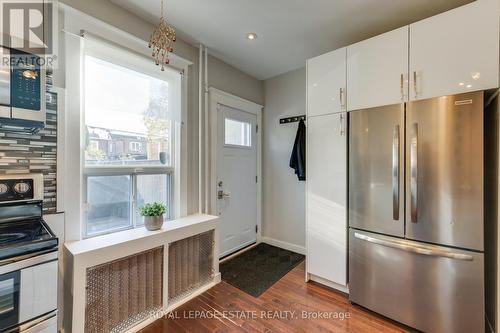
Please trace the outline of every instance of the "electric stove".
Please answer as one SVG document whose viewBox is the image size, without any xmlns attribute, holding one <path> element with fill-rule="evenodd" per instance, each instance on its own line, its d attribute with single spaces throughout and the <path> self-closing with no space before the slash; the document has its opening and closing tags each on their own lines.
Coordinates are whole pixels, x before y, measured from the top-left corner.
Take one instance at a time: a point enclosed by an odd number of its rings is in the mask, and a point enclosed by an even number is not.
<svg viewBox="0 0 500 333">
<path fill-rule="evenodd" d="M 3 174 L 0 178 L 0 265 L 10 262 L 10 258 L 16 257 L 36 252 L 57 248 L 58 244 L 58 239 L 47 225 L 43 219 L 43 175 L 4 176 Z"/>
<path fill-rule="evenodd" d="M 58 240 L 43 219 L 43 174 L 31 174 L 29 175 L 0 175 L 0 332 L 4 333 L 33 332 L 42 332 L 53 333 L 57 331 Z"/>
</svg>

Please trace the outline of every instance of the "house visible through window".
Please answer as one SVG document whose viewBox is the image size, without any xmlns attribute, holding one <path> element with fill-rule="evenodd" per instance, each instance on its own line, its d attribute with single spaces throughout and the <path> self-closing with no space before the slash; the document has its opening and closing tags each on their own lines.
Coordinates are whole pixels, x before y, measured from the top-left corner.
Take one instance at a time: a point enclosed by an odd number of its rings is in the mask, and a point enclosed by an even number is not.
<svg viewBox="0 0 500 333">
<path fill-rule="evenodd" d="M 179 78 L 169 76 L 161 77 L 158 71 L 141 70 L 141 65 L 133 68 L 113 59 L 96 56 L 91 52 L 84 56 L 84 78 L 85 160 L 85 169 L 84 180 L 86 192 L 85 205 L 85 229 L 82 236 L 89 237 L 143 225 L 143 219 L 138 213 L 139 208 L 146 203 L 157 201 L 167 205 L 167 217 L 171 215 L 171 189 L 174 154 L 173 143 L 176 113 L 180 112 L 180 99 Z"/>
</svg>

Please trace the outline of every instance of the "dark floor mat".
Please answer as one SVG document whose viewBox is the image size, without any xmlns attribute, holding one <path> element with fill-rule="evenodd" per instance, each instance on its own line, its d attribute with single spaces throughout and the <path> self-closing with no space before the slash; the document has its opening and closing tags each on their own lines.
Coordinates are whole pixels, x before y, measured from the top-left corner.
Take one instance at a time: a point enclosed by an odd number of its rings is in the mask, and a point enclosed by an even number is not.
<svg viewBox="0 0 500 333">
<path fill-rule="evenodd" d="M 259 296 L 286 274 L 304 260 L 305 256 L 300 254 L 269 245 L 264 243 L 260 243 L 255 247 L 220 265 L 220 271 L 222 276 L 222 280 L 247 293 L 255 297 Z"/>
</svg>

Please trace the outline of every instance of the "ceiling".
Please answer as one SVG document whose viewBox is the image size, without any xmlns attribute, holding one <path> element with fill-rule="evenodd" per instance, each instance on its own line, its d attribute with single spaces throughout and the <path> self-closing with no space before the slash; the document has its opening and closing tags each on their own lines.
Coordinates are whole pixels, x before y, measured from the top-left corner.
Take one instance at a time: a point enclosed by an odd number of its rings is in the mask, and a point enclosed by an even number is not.
<svg viewBox="0 0 500 333">
<path fill-rule="evenodd" d="M 362 40 L 472 1 L 469 0 L 208 0 L 165 0 L 166 16 L 169 23 L 176 27 L 179 37 L 195 45 L 201 42 L 209 48 L 209 53 L 231 65 L 261 80 L 269 78 L 303 66 L 307 59 L 349 44 Z M 160 11 L 160 0 L 110 0 L 116 4 L 152 23 L 158 23 Z M 259 36 L 255 41 L 246 40 L 247 32 L 255 32 Z"/>
</svg>

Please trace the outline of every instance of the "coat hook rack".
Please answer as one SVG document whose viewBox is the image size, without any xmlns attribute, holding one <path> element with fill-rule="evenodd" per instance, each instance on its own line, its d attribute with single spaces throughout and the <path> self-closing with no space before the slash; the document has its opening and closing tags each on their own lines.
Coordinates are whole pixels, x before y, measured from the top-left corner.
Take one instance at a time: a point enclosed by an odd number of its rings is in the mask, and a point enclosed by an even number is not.
<svg viewBox="0 0 500 333">
<path fill-rule="evenodd" d="M 301 116 L 296 116 L 284 118 L 281 118 L 279 121 L 280 124 L 285 124 L 289 123 L 298 122 L 301 120 L 306 120 L 306 116 L 304 115 L 299 115 Z"/>
</svg>

